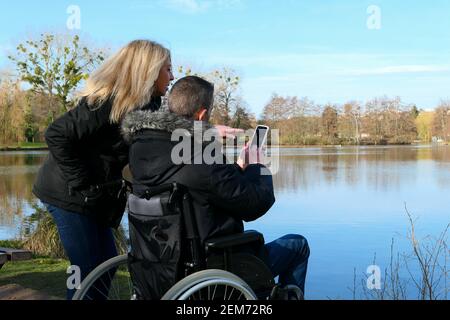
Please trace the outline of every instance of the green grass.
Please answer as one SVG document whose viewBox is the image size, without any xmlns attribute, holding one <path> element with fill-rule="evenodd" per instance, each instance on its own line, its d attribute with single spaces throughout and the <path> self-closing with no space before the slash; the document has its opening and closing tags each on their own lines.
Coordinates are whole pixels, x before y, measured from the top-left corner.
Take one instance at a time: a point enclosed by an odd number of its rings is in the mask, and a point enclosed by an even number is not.
<svg viewBox="0 0 450 320">
<path fill-rule="evenodd" d="M 34 256 L 34 259 L 26 261 L 14 262 L 7 262 L 0 270 L 0 286 L 11 284 L 17 284 L 23 287 L 44 292 L 52 296 L 64 299 L 66 295 L 66 282 L 67 276 L 66 272 L 69 262 L 63 259 L 54 259 L 43 257 Z M 0 247 L 19 249 L 23 249 L 23 242 L 19 240 L 0 240 Z"/>
<path fill-rule="evenodd" d="M 50 258 L 45 256 L 35 255 L 33 259 L 28 261 L 12 262 L 7 262 L 0 270 L 0 286 L 11 284 L 18 284 L 25 288 L 33 289 L 47 294 L 53 297 L 64 299 L 66 298 L 66 283 L 68 275 L 66 272 L 67 268 L 70 264 L 68 260 L 62 259 Z M 122 265 L 117 271 L 112 284 L 110 294 L 114 294 L 119 293 L 120 299 L 130 299 L 129 288 L 131 283 L 127 265 Z M 23 242 L 19 240 L 0 240 L 0 247 L 14 248 L 19 249 L 23 249 Z"/>
<path fill-rule="evenodd" d="M 69 261 L 63 259 L 37 258 L 32 260 L 19 262 L 7 262 L 0 271 L 0 286 L 11 284 L 17 284 L 23 287 L 39 291 L 56 298 L 62 299 L 66 299 L 66 283 L 68 275 L 66 271 L 69 265 Z M 126 265 L 122 265 L 117 271 L 111 286 L 110 294 L 112 294 L 115 300 L 119 295 L 122 300 L 129 300 L 130 296 L 129 289 L 131 285 L 130 277 Z"/>
<path fill-rule="evenodd" d="M 0 247 L 6 248 L 21 249 L 23 248 L 23 242 L 20 240 L 0 240 Z"/>
<path fill-rule="evenodd" d="M 0 145 L 0 149 L 25 149 L 23 150 L 38 148 L 47 148 L 47 144 L 44 142 L 37 142 L 33 143 L 25 142 L 21 142 L 17 144 Z"/>
<path fill-rule="evenodd" d="M 43 292 L 51 296 L 63 299 L 65 299 L 66 293 L 66 284 L 67 276 L 66 271 L 69 264 L 68 260 L 45 258 L 38 258 L 29 261 L 13 262 L 7 262 L 0 271 L 0 286 L 11 284 L 17 284 L 23 287 Z"/>
<path fill-rule="evenodd" d="M 29 142 L 23 142 L 19 144 L 19 147 L 22 148 L 26 149 L 27 148 L 46 148 L 47 146 L 47 144 L 43 142 L 27 143 Z"/>
</svg>

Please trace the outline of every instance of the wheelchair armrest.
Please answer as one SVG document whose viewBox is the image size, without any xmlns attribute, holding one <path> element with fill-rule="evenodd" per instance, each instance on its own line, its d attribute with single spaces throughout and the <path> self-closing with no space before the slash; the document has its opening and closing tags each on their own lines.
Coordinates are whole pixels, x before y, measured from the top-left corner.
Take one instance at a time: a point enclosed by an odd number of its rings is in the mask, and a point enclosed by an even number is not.
<svg viewBox="0 0 450 320">
<path fill-rule="evenodd" d="M 255 242 L 259 242 L 264 245 L 264 238 L 262 234 L 258 232 L 253 230 L 249 230 L 242 233 L 234 234 L 217 238 L 210 239 L 205 242 L 206 249 L 223 249 L 238 246 Z"/>
</svg>

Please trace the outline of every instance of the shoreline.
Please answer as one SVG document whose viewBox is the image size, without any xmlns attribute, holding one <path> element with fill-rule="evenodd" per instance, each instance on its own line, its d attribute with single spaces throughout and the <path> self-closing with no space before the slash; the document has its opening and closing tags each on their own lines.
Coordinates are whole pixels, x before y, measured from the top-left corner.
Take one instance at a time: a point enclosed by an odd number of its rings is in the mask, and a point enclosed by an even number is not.
<svg viewBox="0 0 450 320">
<path fill-rule="evenodd" d="M 381 144 L 377 145 L 371 144 L 347 145 L 348 144 L 342 145 L 278 145 L 279 148 L 287 148 L 285 149 L 292 148 L 334 148 L 355 147 L 369 147 L 367 146 L 376 147 L 393 147 L 397 146 L 399 147 L 403 146 L 426 145 L 430 145 L 445 146 L 449 144 L 443 144 L 445 143 L 439 144 L 427 143 L 422 143 L 400 144 Z M 0 147 L 0 152 L 23 151 L 49 151 L 48 147 Z"/>
<path fill-rule="evenodd" d="M 0 152 L 21 151 L 48 151 L 48 147 L 0 147 Z"/>
</svg>

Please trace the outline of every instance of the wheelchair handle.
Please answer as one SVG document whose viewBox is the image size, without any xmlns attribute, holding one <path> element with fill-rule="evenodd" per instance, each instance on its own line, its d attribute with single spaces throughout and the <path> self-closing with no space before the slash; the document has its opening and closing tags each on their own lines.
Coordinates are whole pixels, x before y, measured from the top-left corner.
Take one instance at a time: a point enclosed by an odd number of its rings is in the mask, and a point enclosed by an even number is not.
<svg viewBox="0 0 450 320">
<path fill-rule="evenodd" d="M 152 197 L 159 194 L 166 192 L 171 192 L 178 189 L 178 187 L 176 183 L 171 183 L 173 184 L 165 184 L 158 186 L 150 188 L 152 189 L 147 189 L 145 192 L 145 193 L 144 197 L 148 200 Z"/>
</svg>

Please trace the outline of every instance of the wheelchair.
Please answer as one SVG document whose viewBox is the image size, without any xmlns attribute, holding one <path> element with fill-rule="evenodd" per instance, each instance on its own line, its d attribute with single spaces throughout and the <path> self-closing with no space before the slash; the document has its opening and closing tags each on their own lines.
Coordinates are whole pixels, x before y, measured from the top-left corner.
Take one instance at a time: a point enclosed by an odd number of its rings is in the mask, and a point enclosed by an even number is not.
<svg viewBox="0 0 450 320">
<path fill-rule="evenodd" d="M 264 262 L 252 252 L 247 252 L 241 248 L 258 247 L 264 246 L 264 239 L 262 234 L 256 231 L 249 231 L 206 240 L 201 244 L 193 210 L 192 201 L 189 194 L 184 187 L 176 183 L 159 186 L 147 193 L 145 199 L 136 197 L 131 190 L 130 179 L 125 178 L 124 183 L 128 188 L 128 216 L 139 210 L 149 211 L 140 201 L 171 204 L 176 203 L 182 218 L 182 244 L 183 252 L 177 272 L 177 281 L 162 294 L 161 300 L 282 300 L 292 296 L 296 300 L 303 299 L 303 294 L 297 286 L 291 285 L 283 287 L 275 283 L 272 273 Z M 74 295 L 73 300 L 141 300 L 141 296 L 133 283 L 129 268 L 130 253 L 112 258 L 102 263 L 86 276 Z"/>
</svg>

